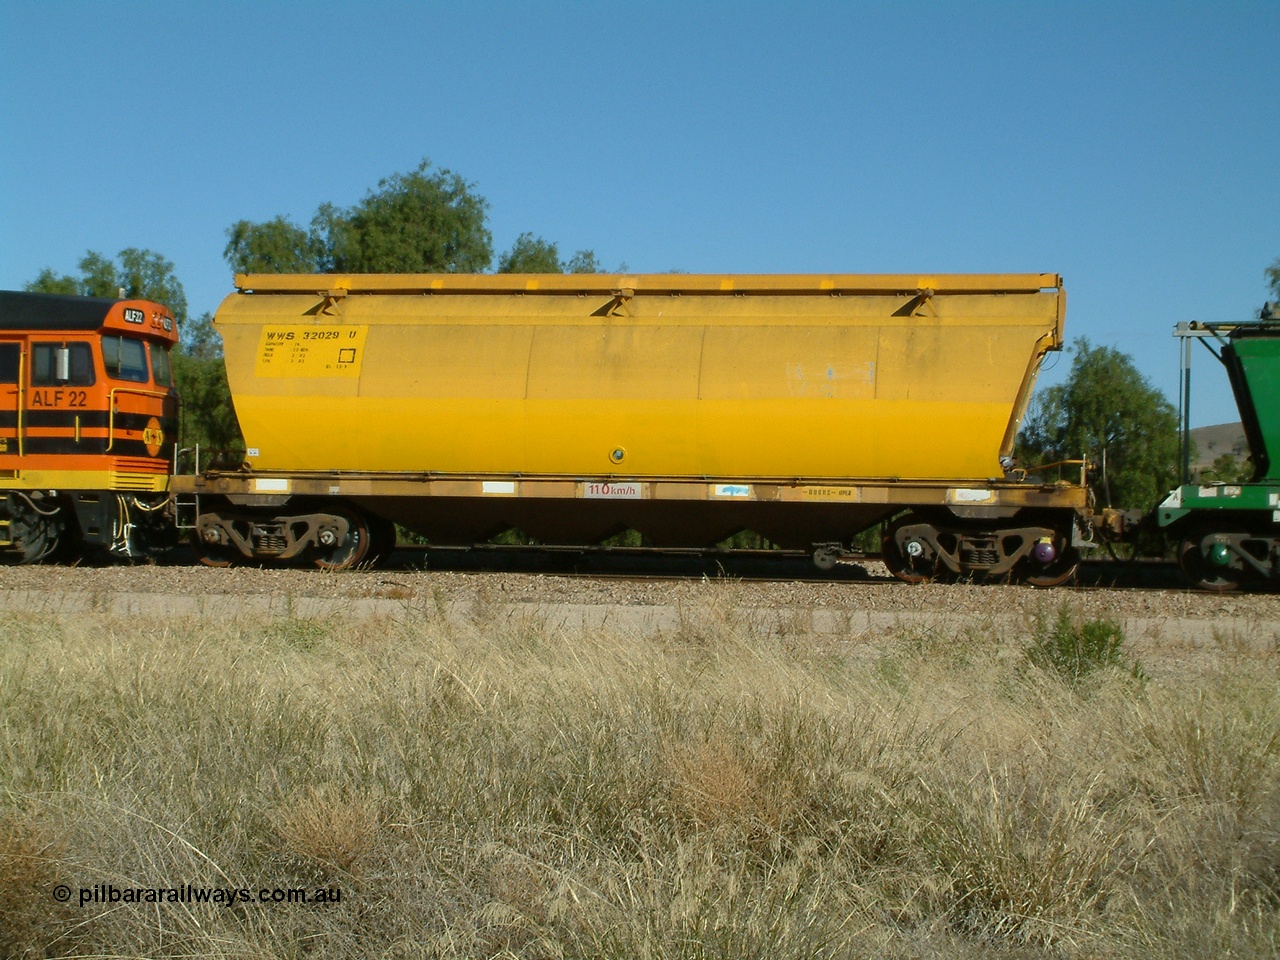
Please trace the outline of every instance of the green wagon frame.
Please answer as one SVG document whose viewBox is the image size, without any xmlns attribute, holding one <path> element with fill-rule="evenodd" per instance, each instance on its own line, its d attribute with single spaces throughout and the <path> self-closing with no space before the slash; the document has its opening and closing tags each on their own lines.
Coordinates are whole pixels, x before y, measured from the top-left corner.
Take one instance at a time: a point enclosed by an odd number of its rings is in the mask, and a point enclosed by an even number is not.
<svg viewBox="0 0 1280 960">
<path fill-rule="evenodd" d="M 1178 541 L 1178 562 L 1190 580 L 1203 589 L 1224 592 L 1248 585 L 1280 585 L 1280 319 L 1268 304 L 1257 321 L 1230 323 L 1191 322 L 1178 324 L 1173 334 L 1181 340 L 1182 370 L 1180 405 L 1182 409 L 1182 483 L 1158 506 L 1155 519 L 1168 536 Z M 1191 483 L 1189 423 L 1192 343 L 1198 340 L 1223 364 L 1230 380 L 1250 451 L 1253 474 L 1246 483 Z"/>
</svg>

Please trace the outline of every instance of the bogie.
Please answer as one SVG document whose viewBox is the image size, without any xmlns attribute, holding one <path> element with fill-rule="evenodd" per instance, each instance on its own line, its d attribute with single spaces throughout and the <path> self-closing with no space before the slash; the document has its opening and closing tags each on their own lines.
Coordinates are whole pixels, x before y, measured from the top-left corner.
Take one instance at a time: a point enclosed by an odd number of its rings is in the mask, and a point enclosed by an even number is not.
<svg viewBox="0 0 1280 960">
<path fill-rule="evenodd" d="M 1035 586 L 1048 587 L 1065 583 L 1075 575 L 1080 559 L 1079 550 L 1072 545 L 1070 532 L 1039 524 L 1016 525 L 991 522 L 963 521 L 912 513 L 894 522 L 885 533 L 881 555 L 892 574 L 907 582 L 916 583 L 937 579 L 1025 580 Z"/>
<path fill-rule="evenodd" d="M 1260 583 L 1276 583 L 1280 578 L 1280 533 L 1274 527 L 1268 530 L 1230 529 L 1203 523 L 1190 529 L 1182 538 L 1178 547 L 1178 560 L 1180 568 L 1193 584 L 1201 589 L 1219 593 L 1232 591 L 1249 584 Z"/>
<path fill-rule="evenodd" d="M 208 566 L 223 567 L 239 562 L 280 563 L 304 559 L 323 570 L 345 570 L 369 560 L 374 539 L 369 521 L 362 512 L 343 503 L 332 503 L 302 504 L 287 512 L 260 507 L 237 507 L 229 503 L 205 504 L 197 519 L 195 536 L 201 561 Z M 388 535 L 383 524 L 378 526 L 379 547 L 385 549 Z"/>
<path fill-rule="evenodd" d="M 40 490 L 31 493 L 11 492 L 0 504 L 3 515 L 0 519 L 0 555 L 9 563 L 35 563 L 52 556 L 63 541 L 65 518 L 58 502 L 51 498 L 46 498 Z"/>
</svg>

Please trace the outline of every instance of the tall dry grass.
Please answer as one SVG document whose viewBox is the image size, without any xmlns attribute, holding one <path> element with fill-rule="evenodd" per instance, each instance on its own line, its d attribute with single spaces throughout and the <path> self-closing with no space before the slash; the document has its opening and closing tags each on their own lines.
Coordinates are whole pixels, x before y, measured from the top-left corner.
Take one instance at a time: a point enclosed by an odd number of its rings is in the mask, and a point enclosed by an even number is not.
<svg viewBox="0 0 1280 960">
<path fill-rule="evenodd" d="M 879 638 L 822 637 L 752 621 L 729 586 L 722 601 L 686 611 L 681 629 L 659 639 L 560 632 L 538 618 L 478 612 L 467 620 L 415 608 L 396 620 L 202 623 L 4 615 L 0 621 L 0 945 L 3 956 L 872 958 L 957 957 L 1201 958 L 1275 956 L 1280 942 L 1280 678 L 1276 660 L 1219 650 L 1205 669 L 1147 677 L 1125 663 L 1066 678 L 1037 661 L 1024 638 L 973 627 L 956 636 L 942 625 Z M 80 887 L 197 887 L 338 890 L 339 904 L 78 904 Z M 51 897 L 60 882 L 74 891 L 67 905 Z"/>
</svg>

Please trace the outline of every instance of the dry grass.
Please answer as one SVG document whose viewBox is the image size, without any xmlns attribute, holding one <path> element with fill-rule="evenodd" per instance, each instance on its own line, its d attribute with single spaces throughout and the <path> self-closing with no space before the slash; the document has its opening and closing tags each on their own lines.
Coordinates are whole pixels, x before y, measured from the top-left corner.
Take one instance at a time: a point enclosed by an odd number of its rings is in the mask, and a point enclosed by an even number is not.
<svg viewBox="0 0 1280 960">
<path fill-rule="evenodd" d="M 803 622 L 754 621 L 741 614 L 737 584 L 719 602 L 681 612 L 681 627 L 661 639 L 565 632 L 543 619 L 430 611 L 392 621 L 175 622 L 7 615 L 0 631 L 0 956 L 709 958 L 922 957 L 1198 958 L 1275 956 L 1280 944 L 1280 689 L 1277 659 L 1220 645 L 1197 671 L 1146 678 L 1124 658 L 1070 678 L 1037 663 L 1025 640 L 973 625 L 956 637 L 941 623 L 886 638 L 814 637 Z M 79 904 L 79 888 L 120 887 L 340 890 L 338 904 Z M 59 882 L 74 890 L 69 905 L 51 897 Z"/>
</svg>

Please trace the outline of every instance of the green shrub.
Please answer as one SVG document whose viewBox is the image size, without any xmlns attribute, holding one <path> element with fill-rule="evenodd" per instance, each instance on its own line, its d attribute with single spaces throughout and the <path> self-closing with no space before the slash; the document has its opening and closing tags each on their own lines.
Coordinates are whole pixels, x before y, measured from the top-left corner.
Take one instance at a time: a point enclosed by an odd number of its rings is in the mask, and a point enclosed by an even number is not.
<svg viewBox="0 0 1280 960">
<path fill-rule="evenodd" d="M 1052 620 L 1043 615 L 1036 615 L 1033 639 L 1027 653 L 1029 660 L 1040 668 L 1057 673 L 1074 686 L 1100 669 L 1111 667 L 1132 670 L 1136 675 L 1140 672 L 1124 653 L 1125 638 L 1123 629 L 1118 621 L 1108 618 L 1083 619 L 1072 612 L 1065 602 Z"/>
</svg>

